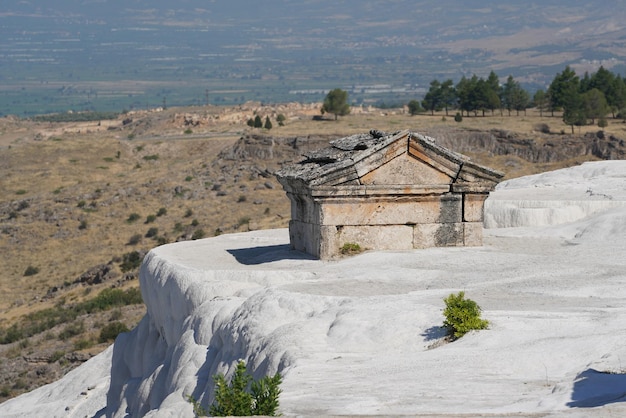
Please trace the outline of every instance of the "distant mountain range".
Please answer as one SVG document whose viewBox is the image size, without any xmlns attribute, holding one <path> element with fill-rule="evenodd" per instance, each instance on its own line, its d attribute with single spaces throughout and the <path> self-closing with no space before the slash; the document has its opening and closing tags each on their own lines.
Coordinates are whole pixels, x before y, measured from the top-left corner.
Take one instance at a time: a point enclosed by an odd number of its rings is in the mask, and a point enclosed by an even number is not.
<svg viewBox="0 0 626 418">
<path fill-rule="evenodd" d="M 554 0 L 524 2 L 429 0 L 424 1 L 394 0 L 379 1 L 277 0 L 264 2 L 187 0 L 127 0 L 123 2 L 112 0 L 5 0 L 0 11 L 0 89 L 0 113 L 39 113 L 55 107 L 87 108 L 136 107 L 149 106 L 168 98 L 172 104 L 231 103 L 248 100 L 273 101 L 318 101 L 325 90 L 336 87 L 350 88 L 353 101 L 400 100 L 420 96 L 432 78 L 457 80 L 463 75 L 487 75 L 492 69 L 503 78 L 511 74 L 529 89 L 543 87 L 568 64 L 579 73 L 595 71 L 601 64 L 622 76 L 626 73 L 626 0 L 608 1 Z"/>
</svg>

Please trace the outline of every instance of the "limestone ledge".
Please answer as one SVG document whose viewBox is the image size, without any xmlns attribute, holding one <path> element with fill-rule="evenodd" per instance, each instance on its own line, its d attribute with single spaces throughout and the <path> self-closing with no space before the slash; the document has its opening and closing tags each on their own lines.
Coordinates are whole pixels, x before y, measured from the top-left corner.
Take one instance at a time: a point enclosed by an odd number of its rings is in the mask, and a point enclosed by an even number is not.
<svg viewBox="0 0 626 418">
<path fill-rule="evenodd" d="M 114 371 L 108 396 L 108 411 L 114 411 L 112 416 L 142 416 L 159 408 L 159 416 L 167 415 L 170 406 L 172 416 L 179 416 L 180 408 L 188 409 L 184 415 L 193 416 L 190 404 L 179 402 L 188 395 L 208 403 L 206 397 L 213 393 L 211 376 L 217 373 L 226 373 L 228 366 L 239 359 L 248 359 L 258 376 L 284 369 L 292 360 L 291 354 L 281 352 L 273 357 L 265 357 L 270 350 L 264 349 L 276 336 L 261 323 L 257 329 L 243 329 L 250 320 L 244 318 L 254 314 L 245 305 L 251 295 L 259 293 L 260 305 L 273 312 L 266 304 L 281 303 L 281 297 L 275 294 L 277 286 L 304 281 L 316 275 L 311 271 L 322 263 L 303 254 L 289 249 L 287 229 L 226 235 L 208 239 L 184 242 L 157 247 L 149 252 L 141 266 L 140 279 L 142 295 L 147 307 L 147 314 L 133 332 L 121 335 L 116 342 L 113 355 Z M 312 269 L 302 269 L 303 263 Z"/>
</svg>

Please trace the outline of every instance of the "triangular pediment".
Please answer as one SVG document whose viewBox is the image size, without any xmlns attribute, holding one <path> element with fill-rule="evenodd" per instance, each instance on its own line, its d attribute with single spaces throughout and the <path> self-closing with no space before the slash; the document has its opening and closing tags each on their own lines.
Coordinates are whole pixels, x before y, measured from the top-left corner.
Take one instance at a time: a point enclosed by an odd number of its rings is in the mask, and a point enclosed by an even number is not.
<svg viewBox="0 0 626 418">
<path fill-rule="evenodd" d="M 365 185 L 414 185 L 419 184 L 423 185 L 446 184 L 452 183 L 454 177 L 423 162 L 406 152 L 401 155 L 378 167 L 359 178 L 359 183 Z"/>
<path fill-rule="evenodd" d="M 477 184 L 488 188 L 495 185 L 503 174 L 473 163 L 466 157 L 437 145 L 432 138 L 406 130 L 390 134 L 378 131 L 372 131 L 368 134 L 355 135 L 330 142 L 330 147 L 314 151 L 305 155 L 306 159 L 297 165 L 276 172 L 278 178 L 285 187 L 290 184 L 308 187 L 314 187 L 388 185 L 450 185 L 461 182 L 465 188 L 470 184 Z"/>
</svg>

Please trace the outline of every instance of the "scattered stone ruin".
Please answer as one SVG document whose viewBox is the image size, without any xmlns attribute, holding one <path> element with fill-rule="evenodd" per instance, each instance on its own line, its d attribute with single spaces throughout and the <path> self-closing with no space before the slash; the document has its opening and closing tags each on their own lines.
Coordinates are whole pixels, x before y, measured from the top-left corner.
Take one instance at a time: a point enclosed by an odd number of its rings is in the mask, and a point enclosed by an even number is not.
<svg viewBox="0 0 626 418">
<path fill-rule="evenodd" d="M 504 174 L 476 164 L 467 157 L 437 145 L 434 139 L 407 130 L 389 134 L 374 130 L 367 134 L 359 134 L 331 141 L 329 147 L 305 154 L 305 159 L 299 163 L 279 170 L 276 175 L 291 202 L 290 241 L 292 248 L 303 251 L 321 259 L 329 259 L 338 255 L 345 244 L 358 244 L 361 248 L 380 250 L 404 250 L 431 247 L 464 246 L 482 246 L 483 210 L 484 202 Z"/>
</svg>

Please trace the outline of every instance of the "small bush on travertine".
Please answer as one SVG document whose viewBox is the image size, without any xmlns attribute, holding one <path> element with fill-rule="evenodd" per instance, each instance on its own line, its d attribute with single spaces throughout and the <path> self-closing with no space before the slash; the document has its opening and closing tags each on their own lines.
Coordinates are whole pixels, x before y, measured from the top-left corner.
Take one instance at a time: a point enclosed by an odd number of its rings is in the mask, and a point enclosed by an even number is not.
<svg viewBox="0 0 626 418">
<path fill-rule="evenodd" d="M 256 415 L 275 416 L 279 406 L 278 399 L 281 391 L 279 387 L 282 382 L 282 377 L 277 373 L 273 377 L 267 376 L 255 382 L 247 372 L 245 362 L 239 361 L 235 373 L 229 384 L 222 373 L 213 377 L 215 384 L 215 400 L 208 412 L 213 416 L 252 416 Z M 192 403 L 196 414 L 202 415 L 206 413 L 193 398 L 188 398 Z"/>
<path fill-rule="evenodd" d="M 463 290 L 456 295 L 451 294 L 444 300 L 446 307 L 443 312 L 445 319 L 443 325 L 447 330 L 449 335 L 454 339 L 460 338 L 468 332 L 472 330 L 479 330 L 488 328 L 488 321 L 481 319 L 481 309 L 476 302 L 470 299 L 465 299 L 465 295 Z"/>
<path fill-rule="evenodd" d="M 356 254 L 362 252 L 362 248 L 361 247 L 358 243 L 354 243 L 348 242 L 343 245 L 340 249 L 341 254 L 347 255 Z"/>
</svg>

